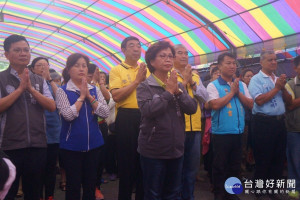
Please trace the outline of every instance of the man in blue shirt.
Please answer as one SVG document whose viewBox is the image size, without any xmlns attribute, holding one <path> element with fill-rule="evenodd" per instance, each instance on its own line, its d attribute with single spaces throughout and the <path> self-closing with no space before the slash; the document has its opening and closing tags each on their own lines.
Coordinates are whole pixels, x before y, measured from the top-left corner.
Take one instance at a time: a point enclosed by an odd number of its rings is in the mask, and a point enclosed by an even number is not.
<svg viewBox="0 0 300 200">
<path fill-rule="evenodd" d="M 214 155 L 213 162 L 213 180 L 215 200 L 234 200 L 239 199 L 238 197 L 225 192 L 224 184 L 227 178 L 232 177 L 239 177 L 241 161 L 242 145 L 241 141 L 245 123 L 244 117 L 245 115 L 244 106 L 251 109 L 253 105 L 253 101 L 249 93 L 246 85 L 238 79 L 233 79 L 233 77 L 236 72 L 236 59 L 234 55 L 230 53 L 225 53 L 218 56 L 218 66 L 221 72 L 221 76 L 217 79 L 208 85 L 207 90 L 209 97 L 208 101 L 212 111 L 212 132 L 213 154 Z"/>
<path fill-rule="evenodd" d="M 253 146 L 254 156 L 256 163 L 256 168 L 254 176 L 254 180 L 263 179 L 264 183 L 268 179 L 280 179 L 282 175 L 286 149 L 286 129 L 284 119 L 285 107 L 285 103 L 289 104 L 292 101 L 290 96 L 285 88 L 286 79 L 286 75 L 282 74 L 280 77 L 276 77 L 274 73 L 277 68 L 277 62 L 275 53 L 271 51 L 261 52 L 260 63 L 262 68 L 251 80 L 249 86 L 249 91 L 255 103 L 252 111 L 253 117 L 252 125 L 253 139 Z"/>
</svg>

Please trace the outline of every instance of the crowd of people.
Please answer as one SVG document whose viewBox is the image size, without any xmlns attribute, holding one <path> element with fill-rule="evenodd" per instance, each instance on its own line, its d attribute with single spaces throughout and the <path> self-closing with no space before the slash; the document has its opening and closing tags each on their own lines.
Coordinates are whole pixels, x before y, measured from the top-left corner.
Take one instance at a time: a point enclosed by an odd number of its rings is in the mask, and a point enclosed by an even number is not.
<svg viewBox="0 0 300 200">
<path fill-rule="evenodd" d="M 255 165 L 254 176 L 248 180 L 254 181 L 279 180 L 283 178 L 284 165 L 287 157 L 288 171 L 288 179 L 295 180 L 294 192 L 288 194 L 292 198 L 299 199 L 300 183 L 300 79 L 300 56 L 294 58 L 296 77 L 288 81 L 285 74 L 276 77 L 277 61 L 274 51 L 263 51 L 260 58 L 261 70 L 256 74 L 250 69 L 244 69 L 240 76 L 236 76 L 237 62 L 235 55 L 227 52 L 219 55 L 216 63 L 210 65 L 210 78 L 202 82 L 199 73 L 188 64 L 188 48 L 181 44 L 173 45 L 166 41 L 159 41 L 151 45 L 146 51 L 145 58 L 146 63 L 139 63 L 142 48 L 138 38 L 130 36 L 121 41 L 121 49 L 126 59 L 111 69 L 109 75 L 99 71 L 99 67 L 91 63 L 88 57 L 83 53 L 74 53 L 68 57 L 62 75 L 50 68 L 48 59 L 44 57 L 35 58 L 30 65 L 30 47 L 25 37 L 18 35 L 11 35 L 4 40 L 5 55 L 9 62 L 8 69 L 0 73 L 0 200 L 14 200 L 21 182 L 25 200 L 53 200 L 56 180 L 56 168 L 58 160 L 62 176 L 60 188 L 65 191 L 65 200 L 100 200 L 104 198 L 100 188 L 104 169 L 109 175 L 110 180 L 119 179 L 118 200 L 130 200 L 135 189 L 135 200 L 193 200 L 196 179 L 202 157 L 211 182 L 211 187 L 215 200 L 231 200 L 240 199 L 237 195 L 226 192 L 224 184 L 229 177 L 241 178 L 241 171 L 243 164 Z M 272 193 L 255 193 L 257 199 L 285 199 L 284 195 Z M 251 160 L 249 154 L 253 155 Z"/>
</svg>

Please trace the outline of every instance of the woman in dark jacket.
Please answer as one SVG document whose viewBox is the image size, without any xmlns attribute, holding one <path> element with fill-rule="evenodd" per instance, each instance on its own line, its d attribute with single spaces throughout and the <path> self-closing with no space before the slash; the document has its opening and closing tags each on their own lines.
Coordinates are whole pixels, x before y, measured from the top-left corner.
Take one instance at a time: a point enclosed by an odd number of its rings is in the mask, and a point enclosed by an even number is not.
<svg viewBox="0 0 300 200">
<path fill-rule="evenodd" d="M 173 60 L 175 53 L 174 48 L 167 42 L 161 41 L 154 44 L 147 50 L 145 58 L 149 70 L 152 74 L 143 82 L 137 87 L 137 95 L 138 105 L 140 109 L 142 118 L 140 129 L 140 134 L 138 140 L 138 151 L 141 155 L 141 164 L 143 173 L 144 193 L 144 200 L 151 200 L 168 199 L 173 200 L 180 199 L 180 187 L 183 161 L 184 141 L 185 128 L 184 113 L 189 114 L 195 114 L 197 106 L 196 101 L 189 96 L 181 84 L 177 82 L 177 76 L 175 71 L 171 71 L 173 64 Z"/>
</svg>

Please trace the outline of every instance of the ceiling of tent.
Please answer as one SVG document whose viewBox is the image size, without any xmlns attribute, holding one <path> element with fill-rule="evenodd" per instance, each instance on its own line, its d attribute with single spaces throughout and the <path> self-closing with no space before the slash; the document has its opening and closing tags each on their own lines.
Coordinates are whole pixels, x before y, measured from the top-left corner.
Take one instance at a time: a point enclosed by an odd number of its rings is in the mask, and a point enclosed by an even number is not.
<svg viewBox="0 0 300 200">
<path fill-rule="evenodd" d="M 53 68 L 59 71 L 63 69 L 67 58 L 71 53 L 78 52 L 84 53 L 89 56 L 91 61 L 99 66 L 101 70 L 107 72 L 125 58 L 119 47 L 121 42 L 125 37 L 131 35 L 138 37 L 142 44 L 142 61 L 148 46 L 153 42 L 164 39 L 176 44 L 184 44 L 189 51 L 189 61 L 192 65 L 196 65 L 214 61 L 220 52 L 229 50 L 236 53 L 240 58 L 259 53 L 263 49 L 273 49 L 277 50 L 298 47 L 300 43 L 300 0 L 81 0 L 0 0 L 0 61 L 5 59 L 3 49 L 3 42 L 6 37 L 12 34 L 21 34 L 26 37 L 30 44 L 33 58 L 40 56 L 48 57 Z"/>
</svg>

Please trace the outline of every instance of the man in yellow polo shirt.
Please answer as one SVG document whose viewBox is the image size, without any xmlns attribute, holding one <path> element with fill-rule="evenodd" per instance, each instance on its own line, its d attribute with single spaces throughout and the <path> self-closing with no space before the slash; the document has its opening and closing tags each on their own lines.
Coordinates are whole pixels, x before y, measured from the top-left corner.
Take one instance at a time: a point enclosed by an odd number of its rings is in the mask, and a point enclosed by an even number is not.
<svg viewBox="0 0 300 200">
<path fill-rule="evenodd" d="M 138 63 L 137 63 L 141 55 L 141 48 L 140 41 L 135 37 L 131 36 L 124 39 L 121 44 L 121 48 L 126 60 L 117 66 L 112 68 L 110 72 L 110 88 L 113 99 L 116 103 L 117 113 L 115 124 L 116 125 L 118 162 L 119 184 L 119 189 L 118 200 L 131 200 L 131 197 L 134 183 L 136 186 L 136 200 L 143 199 L 143 194 L 142 173 L 139 160 L 139 155 L 137 151 L 137 144 L 139 132 L 140 120 L 141 116 L 138 108 L 136 96 L 136 89 L 139 84 L 146 79 L 146 75 L 150 75 L 146 67 L 145 63 L 141 63 L 139 67 Z"/>
<path fill-rule="evenodd" d="M 185 115 L 186 127 L 185 144 L 183 169 L 182 182 L 182 200 L 194 200 L 194 186 L 198 169 L 199 169 L 200 161 L 201 127 L 201 112 L 199 103 L 200 101 L 205 102 L 207 99 L 208 95 L 205 88 L 202 83 L 200 77 L 196 74 L 192 73 L 191 67 L 188 63 L 188 52 L 185 46 L 180 44 L 174 46 L 175 52 L 174 67 L 177 71 L 178 81 L 181 82 L 186 89 L 188 93 L 192 98 L 196 98 L 198 101 L 197 112 L 192 115 Z"/>
</svg>

